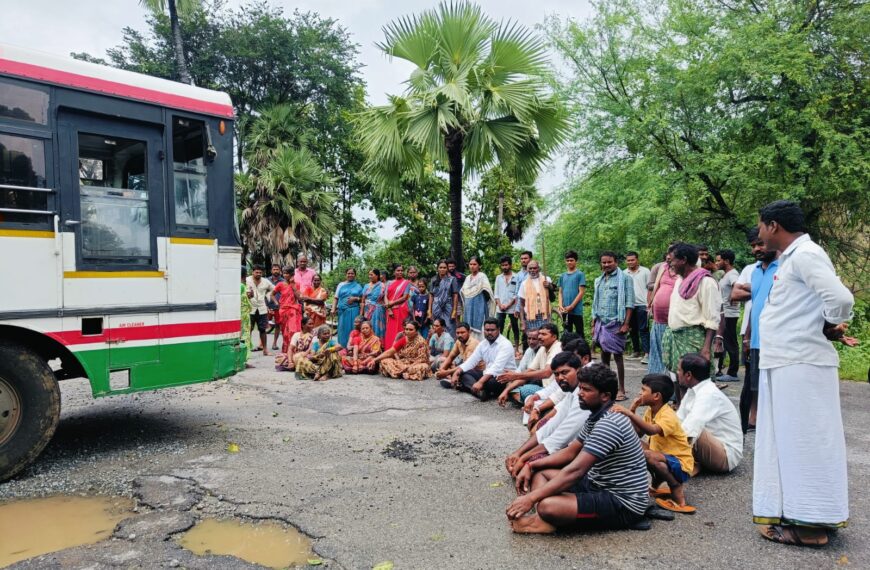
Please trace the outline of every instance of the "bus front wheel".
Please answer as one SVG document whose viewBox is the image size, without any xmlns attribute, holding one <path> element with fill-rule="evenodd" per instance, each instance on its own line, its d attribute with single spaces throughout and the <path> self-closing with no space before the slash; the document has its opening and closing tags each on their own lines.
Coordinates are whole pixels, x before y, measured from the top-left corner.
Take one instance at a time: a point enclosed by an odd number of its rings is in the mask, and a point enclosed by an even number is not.
<svg viewBox="0 0 870 570">
<path fill-rule="evenodd" d="M 8 479 L 23 469 L 39 455 L 53 435 L 60 417 L 60 391 L 55 377 L 49 366 L 34 352 L 17 344 L 0 341 L 0 481 Z"/>
</svg>

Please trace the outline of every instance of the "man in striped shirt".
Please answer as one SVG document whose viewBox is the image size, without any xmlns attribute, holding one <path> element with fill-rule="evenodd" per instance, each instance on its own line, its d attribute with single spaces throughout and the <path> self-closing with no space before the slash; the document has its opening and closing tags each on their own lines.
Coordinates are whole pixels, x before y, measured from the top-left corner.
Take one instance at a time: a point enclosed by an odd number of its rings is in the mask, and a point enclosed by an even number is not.
<svg viewBox="0 0 870 570">
<path fill-rule="evenodd" d="M 579 394 L 580 406 L 591 413 L 574 442 L 555 454 L 527 463 L 530 469 L 522 471 L 516 482 L 519 497 L 505 510 L 515 533 L 552 533 L 563 527 L 596 529 L 605 528 L 628 528 L 640 522 L 648 505 L 646 468 L 643 450 L 630 420 L 621 414 L 610 413 L 618 387 L 616 375 L 605 366 L 596 365 L 580 369 Z M 526 515 L 535 505 L 537 514 Z"/>
</svg>

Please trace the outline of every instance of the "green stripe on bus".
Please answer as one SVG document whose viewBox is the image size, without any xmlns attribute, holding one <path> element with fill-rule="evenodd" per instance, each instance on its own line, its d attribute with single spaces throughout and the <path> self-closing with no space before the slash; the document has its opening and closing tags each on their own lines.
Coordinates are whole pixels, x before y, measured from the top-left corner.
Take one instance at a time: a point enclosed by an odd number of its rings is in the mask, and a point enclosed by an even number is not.
<svg viewBox="0 0 870 570">
<path fill-rule="evenodd" d="M 82 351 L 74 353 L 82 364 L 90 380 L 94 397 L 123 393 L 128 393 L 209 381 L 229 376 L 244 368 L 243 355 L 244 348 L 236 338 L 223 340 L 137 347 L 114 346 L 108 349 Z M 129 370 L 130 388 L 111 391 L 109 381 L 109 373 L 118 370 Z"/>
</svg>

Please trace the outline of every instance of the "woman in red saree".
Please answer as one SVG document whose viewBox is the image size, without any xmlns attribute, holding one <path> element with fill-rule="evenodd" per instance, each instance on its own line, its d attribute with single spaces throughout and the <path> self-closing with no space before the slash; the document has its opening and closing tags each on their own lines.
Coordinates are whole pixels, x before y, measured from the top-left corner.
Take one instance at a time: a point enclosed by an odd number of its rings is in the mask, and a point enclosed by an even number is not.
<svg viewBox="0 0 870 570">
<path fill-rule="evenodd" d="M 411 283 L 404 278 L 404 270 L 402 265 L 396 265 L 394 269 L 394 279 L 387 284 L 387 291 L 385 300 L 386 314 L 386 330 L 384 340 L 384 348 L 391 348 L 396 337 L 403 330 L 404 322 L 409 316 L 408 300 L 411 292 Z"/>
<path fill-rule="evenodd" d="M 283 273 L 284 281 L 278 283 L 275 287 L 274 292 L 280 294 L 279 303 L 279 321 L 281 324 L 281 333 L 283 341 L 281 353 L 287 353 L 293 335 L 302 330 L 302 307 L 299 301 L 301 294 L 296 288 L 293 278 L 294 270 L 288 267 L 283 269 Z"/>
<path fill-rule="evenodd" d="M 347 354 L 342 357 L 342 365 L 345 371 L 350 374 L 373 373 L 377 371 L 378 366 L 374 360 L 381 352 L 380 340 L 374 333 L 370 323 L 367 321 L 362 321 L 360 328 L 359 335 L 354 338 L 347 350 Z"/>
</svg>

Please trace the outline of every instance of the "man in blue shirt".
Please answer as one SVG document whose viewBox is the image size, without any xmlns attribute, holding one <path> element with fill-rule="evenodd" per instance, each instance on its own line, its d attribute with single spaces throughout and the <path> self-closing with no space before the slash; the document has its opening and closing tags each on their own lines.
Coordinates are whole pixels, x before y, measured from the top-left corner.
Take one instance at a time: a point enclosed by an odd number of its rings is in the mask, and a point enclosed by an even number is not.
<svg viewBox="0 0 870 570">
<path fill-rule="evenodd" d="M 565 332 L 574 332 L 578 334 L 585 340 L 583 317 L 583 298 L 586 288 L 585 276 L 583 271 L 577 270 L 578 253 L 572 250 L 565 253 L 565 259 L 567 271 L 559 276 L 558 283 L 559 290 L 558 311 L 562 315 Z"/>
<path fill-rule="evenodd" d="M 760 344 L 760 336 L 757 332 L 760 315 L 774 281 L 774 276 L 778 267 L 778 252 L 766 250 L 756 231 L 749 237 L 753 255 L 757 260 L 751 274 L 751 283 L 734 285 L 731 301 L 751 300 L 748 314 L 744 313 L 744 319 L 750 320 L 743 339 L 744 353 L 748 348 L 747 374 L 740 400 L 741 421 L 744 433 L 755 429 L 755 423 L 758 399 Z"/>
</svg>

